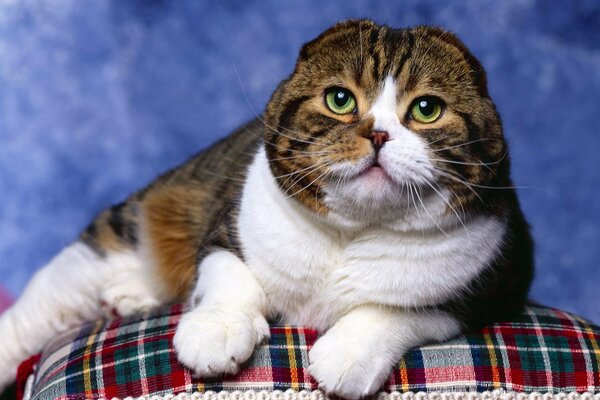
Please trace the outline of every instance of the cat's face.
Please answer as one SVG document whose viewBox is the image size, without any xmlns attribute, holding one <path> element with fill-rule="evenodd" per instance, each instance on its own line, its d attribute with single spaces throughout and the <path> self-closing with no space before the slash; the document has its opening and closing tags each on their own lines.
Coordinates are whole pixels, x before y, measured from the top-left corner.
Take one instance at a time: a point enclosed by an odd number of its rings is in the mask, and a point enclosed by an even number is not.
<svg viewBox="0 0 600 400">
<path fill-rule="evenodd" d="M 485 74 L 480 64 L 454 35 L 436 28 L 392 29 L 363 20 L 340 23 L 303 47 L 292 76 L 278 87 L 267 107 L 265 141 L 271 170 L 283 191 L 309 208 L 321 214 L 334 213 L 357 220 L 380 220 L 399 217 L 413 210 L 429 216 L 432 221 L 443 215 L 460 214 L 482 202 L 482 187 L 506 184 L 508 177 L 508 164 L 500 120 L 488 95 Z"/>
</svg>

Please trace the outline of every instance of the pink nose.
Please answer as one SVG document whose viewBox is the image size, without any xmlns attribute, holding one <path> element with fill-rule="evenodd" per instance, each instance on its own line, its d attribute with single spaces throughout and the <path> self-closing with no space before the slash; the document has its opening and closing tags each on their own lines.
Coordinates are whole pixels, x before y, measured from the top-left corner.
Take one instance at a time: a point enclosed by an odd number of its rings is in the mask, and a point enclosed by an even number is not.
<svg viewBox="0 0 600 400">
<path fill-rule="evenodd" d="M 387 142 L 389 139 L 389 134 L 385 131 L 372 131 L 371 135 L 371 139 L 375 147 L 378 148 L 382 147 L 386 141 Z"/>
</svg>

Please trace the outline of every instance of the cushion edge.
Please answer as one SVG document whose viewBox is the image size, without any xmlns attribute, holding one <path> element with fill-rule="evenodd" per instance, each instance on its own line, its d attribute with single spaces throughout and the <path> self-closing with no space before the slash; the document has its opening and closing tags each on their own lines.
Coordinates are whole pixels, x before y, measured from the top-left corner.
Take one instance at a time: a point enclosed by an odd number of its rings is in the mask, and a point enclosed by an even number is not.
<svg viewBox="0 0 600 400">
<path fill-rule="evenodd" d="M 448 391 L 444 392 L 381 392 L 374 396 L 378 400 L 555 400 L 600 400 L 600 392 L 544 392 L 530 392 L 532 393 L 509 391 L 498 389 L 493 391 L 475 392 Z M 159 395 L 152 395 L 137 397 L 113 398 L 109 400 L 325 400 L 330 398 L 322 390 L 304 390 L 300 391 L 289 389 L 285 391 L 277 390 L 270 391 L 266 390 L 258 391 L 253 390 L 241 391 L 213 391 Z"/>
</svg>

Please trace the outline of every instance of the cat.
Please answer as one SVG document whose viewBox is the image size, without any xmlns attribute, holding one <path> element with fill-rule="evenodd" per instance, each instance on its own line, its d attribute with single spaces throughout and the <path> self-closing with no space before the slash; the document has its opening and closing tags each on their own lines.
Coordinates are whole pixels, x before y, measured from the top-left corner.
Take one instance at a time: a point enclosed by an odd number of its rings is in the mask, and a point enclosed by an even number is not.
<svg viewBox="0 0 600 400">
<path fill-rule="evenodd" d="M 510 178 L 510 164 L 500 118 L 489 95 L 484 69 L 463 43 L 451 32 L 432 27 L 395 29 L 366 20 L 348 20 L 335 25 L 302 47 L 293 73 L 276 88 L 263 115 L 164 175 L 120 204 L 102 212 L 76 240 L 36 274 L 17 303 L 0 317 L 0 385 L 11 382 L 19 362 L 40 350 L 51 338 L 75 325 L 111 314 L 129 315 L 177 301 L 186 301 L 189 309 L 180 320 L 173 342 L 179 361 L 202 377 L 236 373 L 257 345 L 269 336 L 268 319 L 317 328 L 322 334 L 309 353 L 311 374 L 325 392 L 353 399 L 373 394 L 380 388 L 401 356 L 414 346 L 448 339 L 462 332 L 495 321 L 509 319 L 523 308 L 533 274 L 533 243 Z"/>
</svg>

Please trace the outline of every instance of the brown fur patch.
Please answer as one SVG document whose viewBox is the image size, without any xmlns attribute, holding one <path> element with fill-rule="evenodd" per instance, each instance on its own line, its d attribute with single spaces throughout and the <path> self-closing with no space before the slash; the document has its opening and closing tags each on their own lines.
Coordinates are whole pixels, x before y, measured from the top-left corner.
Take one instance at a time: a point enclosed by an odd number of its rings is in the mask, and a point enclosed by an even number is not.
<svg viewBox="0 0 600 400">
<path fill-rule="evenodd" d="M 192 158 L 180 166 L 162 175 L 149 185 L 122 203 L 100 213 L 80 236 L 80 240 L 89 245 L 101 256 L 125 250 L 138 250 L 141 243 L 149 248 L 158 277 L 173 300 L 182 300 L 193 283 L 200 253 L 214 244 L 214 232 L 225 232 L 229 240 L 232 234 L 231 223 L 224 212 L 237 202 L 248 166 L 261 140 L 264 124 L 255 120 Z"/>
<path fill-rule="evenodd" d="M 149 243 L 151 253 L 156 264 L 158 275 L 161 281 L 168 290 L 170 297 L 178 299 L 184 298 L 193 282 L 196 271 L 196 258 L 201 237 L 198 236 L 207 229 L 206 222 L 203 217 L 205 210 L 202 205 L 206 203 L 206 192 L 183 186 L 175 186 L 162 188 L 147 195 L 143 204 L 144 227 Z"/>
</svg>

